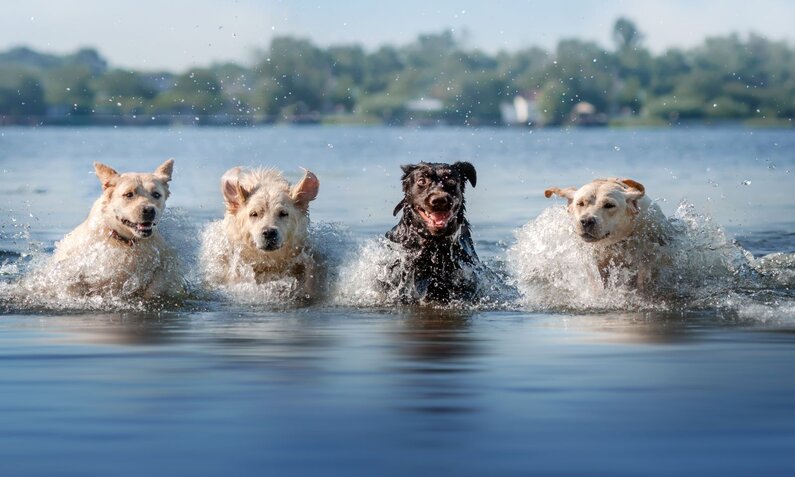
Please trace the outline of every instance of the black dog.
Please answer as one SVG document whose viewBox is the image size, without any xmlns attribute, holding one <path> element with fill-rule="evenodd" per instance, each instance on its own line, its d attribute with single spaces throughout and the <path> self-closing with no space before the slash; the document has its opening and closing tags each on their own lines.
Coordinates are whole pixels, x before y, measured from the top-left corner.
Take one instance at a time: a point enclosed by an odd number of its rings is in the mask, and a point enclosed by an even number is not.
<svg viewBox="0 0 795 477">
<path fill-rule="evenodd" d="M 474 188 L 476 184 L 476 172 L 474 166 L 467 162 L 457 162 L 453 164 L 422 162 L 418 164 L 402 166 L 402 184 L 404 197 L 394 209 L 393 216 L 403 210 L 402 220 L 385 236 L 390 240 L 401 245 L 405 253 L 400 261 L 391 265 L 387 287 L 396 287 L 402 302 L 448 302 L 452 300 L 475 300 L 479 292 L 478 273 L 481 266 L 472 241 L 469 224 L 465 216 L 464 188 L 467 180 Z"/>
</svg>

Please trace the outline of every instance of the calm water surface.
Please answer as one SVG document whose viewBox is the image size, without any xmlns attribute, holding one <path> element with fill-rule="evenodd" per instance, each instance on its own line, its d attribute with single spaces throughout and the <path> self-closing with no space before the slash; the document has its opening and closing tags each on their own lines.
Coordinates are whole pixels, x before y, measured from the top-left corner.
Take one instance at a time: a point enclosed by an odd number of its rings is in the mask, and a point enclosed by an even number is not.
<svg viewBox="0 0 795 477">
<path fill-rule="evenodd" d="M 780 287 L 754 292 L 753 307 L 593 312 L 537 311 L 514 305 L 491 311 L 325 305 L 290 308 L 197 298 L 180 308 L 157 312 L 33 309 L 0 303 L 0 475 L 597 475 L 795 475 L 795 382 L 791 368 L 795 351 L 795 299 L 786 280 Z M 197 229 L 222 215 L 218 177 L 234 165 L 275 165 L 298 179 L 300 164 L 318 173 L 322 192 L 311 208 L 315 223 L 336 223 L 359 242 L 381 234 L 395 221 L 390 212 L 400 198 L 398 165 L 406 162 L 469 160 L 478 167 L 478 187 L 468 191 L 468 210 L 482 257 L 498 263 L 514 240 L 513 231 L 553 204 L 542 197 L 544 187 L 577 185 L 597 176 L 625 176 L 640 180 L 669 215 L 684 198 L 756 256 L 795 252 L 794 188 L 795 136 L 791 131 L 712 129 L 628 131 L 534 131 L 492 129 L 278 128 L 252 129 L 0 129 L 0 281 L 17 281 L 29 256 L 47 256 L 58 239 L 81 221 L 100 190 L 90 163 L 99 160 L 122 170 L 149 170 L 170 156 L 177 159 L 169 207 Z"/>
</svg>

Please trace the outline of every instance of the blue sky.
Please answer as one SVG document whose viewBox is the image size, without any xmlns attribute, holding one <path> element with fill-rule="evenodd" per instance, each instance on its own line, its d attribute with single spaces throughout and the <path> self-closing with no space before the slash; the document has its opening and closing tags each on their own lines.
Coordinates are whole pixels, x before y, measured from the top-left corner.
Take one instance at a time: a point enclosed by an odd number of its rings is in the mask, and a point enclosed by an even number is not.
<svg viewBox="0 0 795 477">
<path fill-rule="evenodd" d="M 726 0 L 722 1 L 674 0 L 575 0 L 539 1 L 402 0 L 387 2 L 356 0 L 321 1 L 231 0 L 4 0 L 0 12 L 0 49 L 23 45 L 58 53 L 69 52 L 83 46 L 94 46 L 115 66 L 142 69 L 182 70 L 191 66 L 229 60 L 244 63 L 252 61 L 255 51 L 266 46 L 274 35 L 288 34 L 310 38 L 320 45 L 355 42 L 371 49 L 385 43 L 406 43 L 422 32 L 437 32 L 448 28 L 460 32 L 467 31 L 467 45 L 493 52 L 500 49 L 512 50 L 533 45 L 551 48 L 563 37 L 576 37 L 594 40 L 610 47 L 610 28 L 617 17 L 622 15 L 633 19 L 645 34 L 645 44 L 656 52 L 675 45 L 685 47 L 700 43 L 705 37 L 737 32 L 743 34 L 753 31 L 774 39 L 795 43 L 795 0 Z"/>
</svg>

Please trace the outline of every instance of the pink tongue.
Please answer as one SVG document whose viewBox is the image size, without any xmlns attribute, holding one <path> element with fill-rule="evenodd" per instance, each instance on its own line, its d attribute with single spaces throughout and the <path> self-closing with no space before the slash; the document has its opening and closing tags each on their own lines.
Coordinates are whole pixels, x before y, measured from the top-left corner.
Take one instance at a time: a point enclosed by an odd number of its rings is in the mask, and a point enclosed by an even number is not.
<svg viewBox="0 0 795 477">
<path fill-rule="evenodd" d="M 445 225 L 450 215 L 449 212 L 430 212 L 429 216 L 434 224 L 434 225 L 439 226 Z"/>
</svg>

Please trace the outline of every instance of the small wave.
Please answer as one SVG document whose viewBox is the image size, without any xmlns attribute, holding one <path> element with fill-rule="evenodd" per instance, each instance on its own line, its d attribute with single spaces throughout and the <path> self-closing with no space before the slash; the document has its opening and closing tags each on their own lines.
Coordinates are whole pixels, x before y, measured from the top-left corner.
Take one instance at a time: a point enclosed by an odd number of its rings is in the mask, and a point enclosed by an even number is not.
<svg viewBox="0 0 795 477">
<path fill-rule="evenodd" d="M 17 252 L 2 250 L 0 250 L 0 278 L 5 277 L 13 277 L 19 275 L 20 271 L 20 265 L 19 260 L 22 255 Z"/>
<path fill-rule="evenodd" d="M 795 286 L 795 253 L 788 253 L 779 252 L 766 255 L 753 260 L 752 265 L 756 271 L 780 287 L 785 287 L 790 288 Z"/>
</svg>

